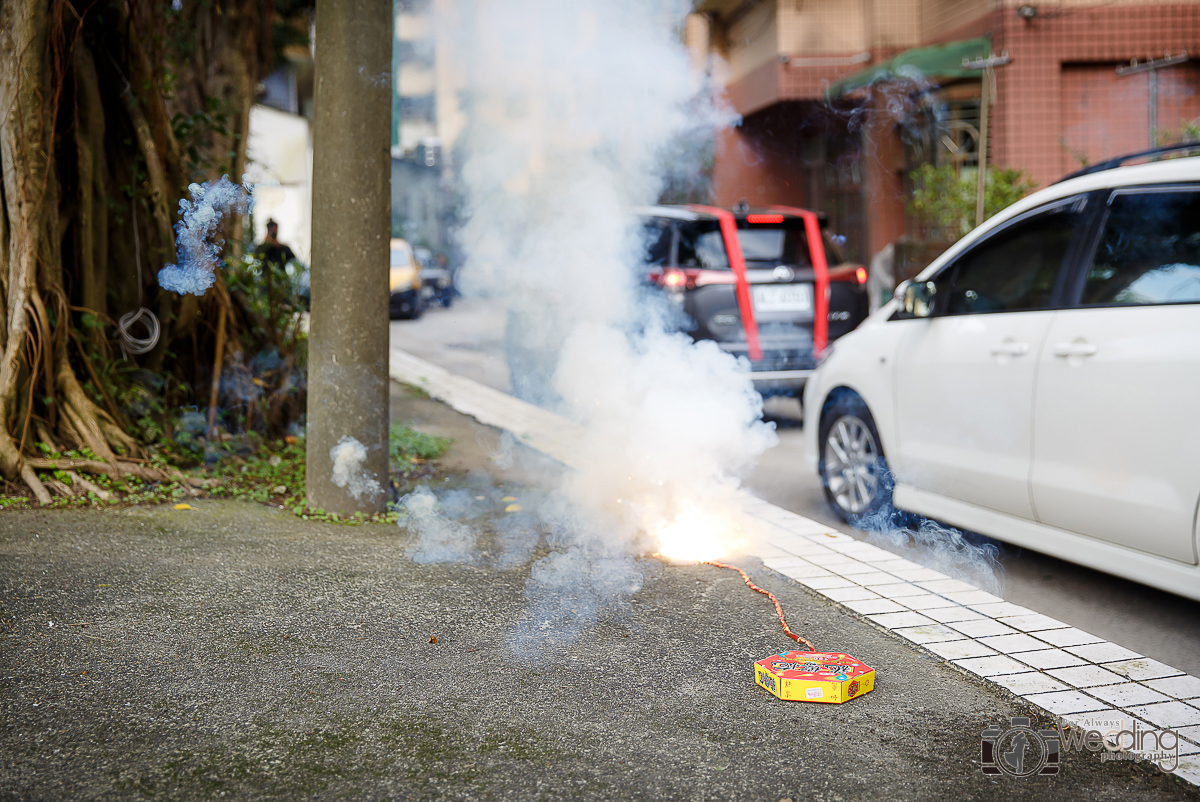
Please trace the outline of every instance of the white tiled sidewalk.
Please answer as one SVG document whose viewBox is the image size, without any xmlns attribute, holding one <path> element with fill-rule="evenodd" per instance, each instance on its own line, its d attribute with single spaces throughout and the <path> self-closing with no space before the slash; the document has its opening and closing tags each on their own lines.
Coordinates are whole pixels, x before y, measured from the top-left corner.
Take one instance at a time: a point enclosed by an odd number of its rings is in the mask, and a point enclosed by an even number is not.
<svg viewBox="0 0 1200 802">
<path fill-rule="evenodd" d="M 1142 730 L 1174 729 L 1180 734 L 1178 776 L 1200 786 L 1200 679 L 981 590 L 821 524 L 745 494 L 745 511 L 765 524 L 772 534 L 753 552 L 765 565 L 882 627 L 1080 727 L 1110 729 L 1100 723 L 1119 721 L 1128 729 L 1136 719 Z M 574 422 L 392 348 L 390 370 L 392 379 L 415 386 L 484 424 L 509 431 L 523 443 L 571 467 L 583 434 Z"/>
</svg>

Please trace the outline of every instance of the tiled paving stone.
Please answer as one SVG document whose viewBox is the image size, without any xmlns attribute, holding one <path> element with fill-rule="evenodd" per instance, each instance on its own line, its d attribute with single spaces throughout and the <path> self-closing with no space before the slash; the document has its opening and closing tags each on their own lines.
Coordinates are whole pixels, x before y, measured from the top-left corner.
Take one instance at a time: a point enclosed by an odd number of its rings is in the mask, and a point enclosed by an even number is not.
<svg viewBox="0 0 1200 802">
<path fill-rule="evenodd" d="M 927 593 L 927 594 L 899 597 L 898 601 L 902 603 L 907 607 L 911 609 L 921 611 L 957 607 L 961 606 L 941 596 L 935 594 Z"/>
<path fill-rule="evenodd" d="M 1101 663 L 1139 658 L 1143 656 L 1118 645 L 1106 642 L 1069 647 L 1063 649 L 1090 662 Z"/>
<path fill-rule="evenodd" d="M 917 626 L 936 623 L 929 618 L 921 614 L 913 612 L 906 612 L 902 613 L 891 613 L 867 616 L 874 622 L 886 628 L 893 629 L 903 627 Z"/>
<path fill-rule="evenodd" d="M 1047 673 L 1072 685 L 1079 688 L 1090 688 L 1094 686 L 1118 684 L 1125 679 L 1119 675 L 1096 666 L 1090 665 L 1069 667 L 1048 670 Z"/>
<path fill-rule="evenodd" d="M 1039 630 L 1032 633 L 1038 638 L 1058 648 L 1101 642 L 1104 640 L 1084 631 L 1069 627 L 1064 629 Z"/>
<path fill-rule="evenodd" d="M 1200 678 L 1189 675 L 1150 680 L 1147 680 L 1144 684 L 1157 691 L 1177 699 L 1186 700 L 1200 697 Z"/>
<path fill-rule="evenodd" d="M 1034 614 L 1006 617 L 997 617 L 1003 624 L 1024 632 L 1039 632 L 1043 631 L 1068 628 L 1066 624 L 1044 615 Z"/>
<path fill-rule="evenodd" d="M 998 597 L 984 591 L 978 590 L 967 591 L 949 592 L 941 594 L 955 602 L 973 607 L 978 605 L 1004 601 Z"/>
<path fill-rule="evenodd" d="M 899 612 L 903 612 L 907 609 L 893 601 L 881 598 L 879 599 L 873 599 L 844 602 L 845 606 L 858 613 L 866 615 Z"/>
<path fill-rule="evenodd" d="M 847 568 L 839 566 L 831 566 L 828 570 L 839 575 L 852 580 L 863 586 L 881 585 L 896 582 L 895 577 L 885 572 L 875 570 L 869 566 L 855 566 Z"/>
<path fill-rule="evenodd" d="M 1108 706 L 1099 700 L 1081 692 L 1072 690 L 1031 694 L 1023 696 L 1029 701 L 1053 713 L 1062 714 L 1085 712 L 1104 709 Z"/>
<path fill-rule="evenodd" d="M 1187 739 L 1193 743 L 1200 744 L 1200 724 L 1176 728 L 1176 731 L 1181 737 Z"/>
<path fill-rule="evenodd" d="M 1125 683 L 1088 688 L 1089 693 L 1111 704 L 1121 707 L 1127 707 L 1166 701 L 1171 698 L 1141 684 L 1125 682 Z"/>
<path fill-rule="evenodd" d="M 977 590 L 978 589 L 965 582 L 955 579 L 945 579 L 941 580 L 924 581 L 916 583 L 924 589 L 931 592 L 936 593 Z"/>
<path fill-rule="evenodd" d="M 923 644 L 928 644 L 940 641 L 945 641 L 961 639 L 961 634 L 941 624 L 931 624 L 917 627 L 894 629 L 892 631 L 916 643 Z"/>
<path fill-rule="evenodd" d="M 867 600 L 871 600 L 880 598 L 878 595 L 867 589 L 857 586 L 852 587 L 844 587 L 821 589 L 815 589 L 820 593 L 833 600 L 841 602 Z"/>
<path fill-rule="evenodd" d="M 1001 655 L 953 660 L 955 664 L 981 676 L 988 677 L 1004 674 L 1022 673 L 1026 671 L 1025 666 L 1009 657 Z"/>
<path fill-rule="evenodd" d="M 1069 690 L 1069 686 L 1040 672 L 1027 672 L 1023 673 L 1003 675 L 990 678 L 996 683 L 1006 688 L 1016 695 L 1025 695 L 1048 692 L 1064 691 Z"/>
<path fill-rule="evenodd" d="M 1196 725 L 1200 724 L 1200 709 L 1183 702 L 1171 701 L 1128 708 L 1131 713 L 1159 727 L 1180 727 Z"/>
<path fill-rule="evenodd" d="M 874 590 L 884 596 L 896 600 L 902 599 L 903 597 L 910 596 L 926 595 L 926 592 L 914 584 L 907 582 L 896 583 L 874 586 Z"/>
<path fill-rule="evenodd" d="M 902 579 L 913 582 L 943 579 L 949 578 L 944 574 L 928 568 L 900 569 L 891 570 L 890 568 L 886 570 Z"/>
<path fill-rule="evenodd" d="M 1145 657 L 1108 663 L 1103 666 L 1107 669 L 1133 680 L 1143 681 L 1160 678 L 1182 675 L 1184 672 L 1152 659 Z"/>
<path fill-rule="evenodd" d="M 1017 656 L 1021 661 L 1035 668 L 1046 669 L 1063 668 L 1073 666 L 1085 665 L 1086 661 L 1081 658 L 1058 649 L 1048 649 L 1021 653 Z"/>
<path fill-rule="evenodd" d="M 822 554 L 818 554 L 806 556 L 809 561 L 819 566 L 830 568 L 837 565 L 842 565 L 855 564 L 858 562 L 852 558 L 841 554 L 834 553 L 828 555 Z"/>
<path fill-rule="evenodd" d="M 984 616 L 966 607 L 958 605 L 944 608 L 934 608 L 923 611 L 923 614 L 931 618 L 940 622 L 945 623 L 975 620 L 982 620 Z"/>
<path fill-rule="evenodd" d="M 779 556 L 763 557 L 760 553 L 759 556 L 765 566 L 774 569 L 785 567 L 793 567 L 800 566 L 817 567 L 802 557 L 791 554 L 787 554 L 779 550 L 784 556 Z"/>
<path fill-rule="evenodd" d="M 1043 643 L 1023 634 L 1016 634 L 979 638 L 980 642 L 1005 654 L 1013 654 L 1018 652 L 1038 650 L 1045 647 Z"/>
<path fill-rule="evenodd" d="M 992 619 L 983 618 L 977 620 L 954 622 L 949 622 L 949 626 L 969 637 L 984 637 L 1017 634 L 1014 630 Z"/>
<path fill-rule="evenodd" d="M 997 603 L 975 604 L 967 604 L 974 610 L 992 618 L 1011 617 L 1029 615 L 1035 612 L 1026 608 L 1006 602 L 995 602 Z"/>
<path fill-rule="evenodd" d="M 809 576 L 803 576 L 795 578 L 801 583 L 808 587 L 818 590 L 837 588 L 853 588 L 858 590 L 862 590 L 861 586 L 848 579 L 832 575 L 815 577 Z"/>
<path fill-rule="evenodd" d="M 996 655 L 995 651 L 973 640 L 967 639 L 929 643 L 925 647 L 930 651 L 944 658 L 951 660 Z"/>
<path fill-rule="evenodd" d="M 808 566 L 795 565 L 786 567 L 777 568 L 770 566 L 774 570 L 784 575 L 794 579 L 807 578 L 816 578 L 823 577 L 832 578 L 836 576 L 833 573 L 815 566 L 808 565 Z"/>
</svg>

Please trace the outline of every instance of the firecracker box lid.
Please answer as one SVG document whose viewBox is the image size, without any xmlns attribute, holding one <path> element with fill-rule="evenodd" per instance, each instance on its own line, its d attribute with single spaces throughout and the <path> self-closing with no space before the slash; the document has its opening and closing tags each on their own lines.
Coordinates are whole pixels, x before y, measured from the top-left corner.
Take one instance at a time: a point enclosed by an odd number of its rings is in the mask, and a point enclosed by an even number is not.
<svg viewBox="0 0 1200 802">
<path fill-rule="evenodd" d="M 828 703 L 840 703 L 862 695 L 873 689 L 875 675 L 872 668 L 845 653 L 826 653 L 802 651 L 788 651 L 766 657 L 756 662 L 754 670 L 757 683 L 780 699 Z"/>
</svg>

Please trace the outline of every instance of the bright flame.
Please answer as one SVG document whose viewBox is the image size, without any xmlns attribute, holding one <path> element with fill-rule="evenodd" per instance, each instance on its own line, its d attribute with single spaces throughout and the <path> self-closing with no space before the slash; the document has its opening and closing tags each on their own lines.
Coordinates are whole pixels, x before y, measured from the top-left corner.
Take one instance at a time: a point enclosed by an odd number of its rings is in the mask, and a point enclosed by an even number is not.
<svg viewBox="0 0 1200 802">
<path fill-rule="evenodd" d="M 660 545 L 659 554 L 671 560 L 680 561 L 702 561 L 718 559 L 729 553 L 736 542 L 732 535 L 732 527 L 722 517 L 693 508 L 683 510 L 672 522 L 658 529 L 657 535 Z"/>
</svg>

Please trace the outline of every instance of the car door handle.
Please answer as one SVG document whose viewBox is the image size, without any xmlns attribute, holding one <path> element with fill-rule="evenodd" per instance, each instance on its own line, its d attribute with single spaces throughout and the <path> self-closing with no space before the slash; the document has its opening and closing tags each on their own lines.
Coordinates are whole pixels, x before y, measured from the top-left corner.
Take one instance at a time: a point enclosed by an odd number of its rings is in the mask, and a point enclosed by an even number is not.
<svg viewBox="0 0 1200 802">
<path fill-rule="evenodd" d="M 1086 342 L 1072 342 L 1070 343 L 1059 343 L 1054 346 L 1053 350 L 1053 354 L 1057 357 L 1067 358 L 1072 357 L 1085 357 L 1094 355 L 1097 351 L 1097 346 Z"/>
<path fill-rule="evenodd" d="M 1019 342 L 1011 340 L 1006 340 L 993 348 L 991 352 L 993 356 L 1020 356 L 1026 354 L 1029 349 L 1029 344 L 1025 342 Z"/>
</svg>

